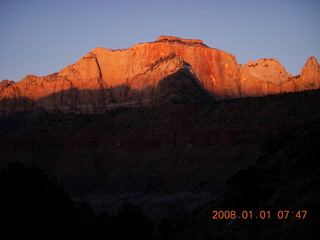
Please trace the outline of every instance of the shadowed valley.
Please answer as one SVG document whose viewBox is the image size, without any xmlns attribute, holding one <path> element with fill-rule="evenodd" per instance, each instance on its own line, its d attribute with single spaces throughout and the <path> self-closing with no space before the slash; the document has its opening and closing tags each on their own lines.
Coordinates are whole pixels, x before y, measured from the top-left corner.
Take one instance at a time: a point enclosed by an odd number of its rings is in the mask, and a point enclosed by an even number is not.
<svg viewBox="0 0 320 240">
<path fill-rule="evenodd" d="M 162 36 L 156 42 L 140 44 L 125 50 L 95 49 L 76 63 L 67 67 L 58 73 L 43 77 L 28 76 L 19 83 L 1 81 L 0 96 L 0 191 L 3 196 L 1 205 L 4 219 L 10 218 L 5 225 L 6 233 L 14 239 L 14 229 L 22 227 L 24 223 L 15 219 L 27 219 L 26 231 L 32 237 L 41 239 L 56 228 L 61 229 L 51 236 L 53 240 L 65 234 L 72 239 L 86 238 L 97 239 L 114 234 L 120 239 L 191 239 L 249 239 L 251 235 L 256 239 L 270 239 L 280 235 L 284 240 L 300 235 L 310 240 L 318 222 L 319 178 L 318 155 L 320 109 L 319 66 L 315 58 L 310 58 L 298 77 L 287 74 L 277 60 L 266 59 L 240 66 L 231 54 L 207 46 L 200 40 L 188 40 L 172 37 Z M 307 220 L 278 221 L 212 220 L 212 210 L 285 210 L 284 207 L 309 211 Z M 43 231 L 31 226 L 42 223 Z"/>
</svg>

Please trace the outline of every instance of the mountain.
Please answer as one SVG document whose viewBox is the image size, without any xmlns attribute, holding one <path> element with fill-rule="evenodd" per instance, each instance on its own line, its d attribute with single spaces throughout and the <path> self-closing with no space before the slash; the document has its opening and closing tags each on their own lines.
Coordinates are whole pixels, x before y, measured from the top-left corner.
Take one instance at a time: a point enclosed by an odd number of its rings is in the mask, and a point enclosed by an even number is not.
<svg viewBox="0 0 320 240">
<path fill-rule="evenodd" d="M 177 74 L 187 82 L 193 82 L 192 94 L 202 93 L 200 98 L 186 98 L 188 92 L 180 88 L 184 83 L 171 84 L 176 75 L 172 75 L 159 82 L 159 97 L 165 104 L 143 107 L 110 109 L 100 114 L 84 114 L 66 113 L 62 111 L 48 111 L 42 108 L 23 112 L 0 118 L 0 167 L 12 162 L 21 162 L 40 167 L 47 175 L 57 177 L 74 201 L 79 202 L 86 200 L 97 211 L 116 211 L 125 200 L 142 207 L 144 211 L 149 213 L 155 223 L 159 224 L 162 218 L 169 217 L 175 220 L 212 200 L 226 188 L 226 179 L 271 152 L 281 148 L 283 142 L 295 137 L 297 132 L 303 132 L 310 124 L 318 124 L 320 117 L 320 90 L 315 90 L 251 98 L 245 98 L 217 101 L 212 101 L 208 104 L 198 104 L 208 100 L 194 81 L 194 76 L 182 69 Z M 316 133 L 314 138 L 320 138 Z M 291 153 L 294 157 L 297 151 Z"/>
<path fill-rule="evenodd" d="M 287 73 L 277 60 L 263 59 L 243 65 L 238 64 L 233 55 L 207 46 L 200 40 L 191 40 L 162 36 L 156 42 L 139 44 L 126 50 L 95 49 L 75 63 L 54 74 L 43 77 L 29 76 L 17 83 L 5 80 L 0 83 L 0 176 L 7 178 L 5 167 L 16 162 L 39 168 L 50 178 L 55 178 L 71 198 L 74 205 L 80 207 L 85 200 L 104 223 L 89 218 L 77 227 L 92 225 L 105 230 L 114 227 L 103 216 L 115 216 L 117 211 L 128 203 L 141 208 L 153 220 L 155 239 L 251 239 L 253 235 L 257 239 L 306 237 L 317 231 L 318 222 L 316 218 L 319 207 L 319 177 L 318 156 L 320 111 L 319 64 L 315 58 L 309 58 L 298 77 Z M 310 210 L 310 219 L 296 219 L 291 222 L 275 219 L 268 221 L 212 221 L 212 212 L 218 210 L 257 211 Z M 24 209 L 23 199 L 29 199 L 29 205 L 37 207 L 39 196 L 36 192 L 29 198 L 30 190 L 9 189 L 14 185 L 2 184 L 9 199 L 19 199 L 20 207 Z M 19 216 L 29 212 L 28 208 L 17 214 L 16 201 L 6 201 L 2 207 L 7 216 Z M 139 220 L 123 216 L 131 227 L 133 222 L 139 224 Z M 23 181 L 18 170 L 11 178 Z M 52 209 L 41 211 L 44 216 L 51 215 Z M 52 200 L 44 200 L 44 206 L 51 206 Z M 15 220 L 8 224 L 16 230 Z M 29 226 L 37 226 L 38 218 L 36 222 L 30 222 Z M 30 189 L 37 189 L 37 184 Z"/>
<path fill-rule="evenodd" d="M 181 221 L 172 226 L 169 233 L 172 239 L 265 239 L 314 239 L 319 233 L 320 194 L 319 189 L 320 177 L 320 167 L 318 159 L 320 152 L 318 146 L 320 142 L 319 135 L 320 131 L 319 118 L 297 130 L 290 138 L 278 140 L 276 147 L 269 148 L 266 153 L 249 166 L 235 173 L 228 181 L 228 187 L 226 191 L 206 206 L 185 217 Z M 235 211 L 239 217 L 230 218 L 226 219 L 222 213 L 216 219 L 212 219 L 214 210 Z M 241 219 L 242 211 L 252 211 L 252 218 Z M 291 213 L 287 215 L 280 214 L 287 211 Z M 269 211 L 270 215 L 259 214 Z"/>
<path fill-rule="evenodd" d="M 238 64 L 235 57 L 229 53 L 209 47 L 200 40 L 184 39 L 168 36 L 160 36 L 156 42 L 142 43 L 126 49 L 113 50 L 102 48 L 96 48 L 84 56 L 75 63 L 66 67 L 57 73 L 42 77 L 31 75 L 16 83 L 6 81 L 1 83 L 0 94 L 0 110 L 3 115 L 22 110 L 30 109 L 40 106 L 49 110 L 56 109 L 81 113 L 103 112 L 107 109 L 122 106 L 140 106 L 153 105 L 155 99 L 159 99 L 159 82 L 169 76 L 176 78 L 182 76 L 178 72 L 182 69 L 191 73 L 193 81 L 185 84 L 184 88 L 193 87 L 195 83 L 215 99 L 226 99 L 259 96 L 314 89 L 320 88 L 320 66 L 314 57 L 309 58 L 306 64 L 302 69 L 299 76 L 289 75 L 276 59 L 261 59 L 256 62 L 250 61 L 245 65 Z"/>
</svg>

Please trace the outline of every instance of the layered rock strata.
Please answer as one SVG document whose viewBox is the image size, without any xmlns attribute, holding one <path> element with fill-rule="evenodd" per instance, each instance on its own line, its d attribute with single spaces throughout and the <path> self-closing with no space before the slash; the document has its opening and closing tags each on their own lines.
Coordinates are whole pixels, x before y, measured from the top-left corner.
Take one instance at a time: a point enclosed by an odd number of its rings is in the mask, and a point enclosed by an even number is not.
<svg viewBox="0 0 320 240">
<path fill-rule="evenodd" d="M 37 106 L 41 106 L 47 109 L 60 109 L 66 111 L 91 112 L 102 111 L 108 108 L 118 106 L 133 106 L 150 104 L 153 98 L 157 98 L 157 89 L 159 81 L 183 69 L 188 70 L 203 89 L 216 99 L 228 99 L 300 91 L 320 88 L 320 66 L 314 57 L 309 58 L 306 64 L 302 69 L 300 76 L 294 76 L 288 73 L 276 59 L 261 59 L 256 62 L 250 61 L 245 65 L 238 64 L 235 56 L 224 51 L 208 47 L 200 40 L 184 39 L 166 36 L 160 36 L 157 41 L 149 43 L 142 43 L 129 48 L 130 49 L 113 50 L 102 48 L 95 48 L 75 63 L 66 67 L 57 73 L 42 77 L 31 75 L 16 83 L 8 82 L 1 82 L 0 86 L 1 111 L 8 112 L 8 102 L 12 103 L 13 99 L 27 99 L 35 102 Z"/>
</svg>

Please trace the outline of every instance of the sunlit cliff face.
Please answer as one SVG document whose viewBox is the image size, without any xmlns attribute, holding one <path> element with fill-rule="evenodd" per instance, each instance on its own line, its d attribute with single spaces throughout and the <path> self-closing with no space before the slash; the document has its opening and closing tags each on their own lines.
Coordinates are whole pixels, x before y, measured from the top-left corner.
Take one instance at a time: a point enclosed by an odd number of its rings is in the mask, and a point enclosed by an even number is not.
<svg viewBox="0 0 320 240">
<path fill-rule="evenodd" d="M 172 36 L 163 36 L 163 35 L 159 37 L 156 42 L 166 42 L 182 44 L 188 45 L 208 47 L 207 44 L 206 46 L 202 40 L 194 39 L 184 39 Z"/>
<path fill-rule="evenodd" d="M 103 105 L 107 105 L 111 102 L 123 102 L 143 94 L 143 102 L 147 102 L 152 98 L 159 81 L 183 68 L 191 72 L 199 82 L 204 89 L 217 99 L 223 99 L 253 96 L 259 96 L 320 88 L 320 69 L 316 58 L 310 58 L 302 70 L 300 76 L 293 76 L 286 71 L 276 59 L 261 59 L 256 62 L 250 62 L 246 65 L 240 65 L 232 54 L 206 46 L 201 40 L 185 39 L 168 36 L 160 36 L 156 42 L 142 43 L 123 50 L 113 50 L 102 48 L 96 48 L 84 56 L 75 63 L 66 67 L 57 73 L 42 77 L 30 75 L 18 83 L 2 84 L 0 91 L 0 99 L 24 97 L 36 101 L 42 99 L 43 104 L 59 106 L 63 103 L 70 104 L 79 98 L 78 91 L 84 91 L 81 96 L 89 104 L 96 100 Z M 46 97 L 56 95 L 50 99 Z"/>
</svg>

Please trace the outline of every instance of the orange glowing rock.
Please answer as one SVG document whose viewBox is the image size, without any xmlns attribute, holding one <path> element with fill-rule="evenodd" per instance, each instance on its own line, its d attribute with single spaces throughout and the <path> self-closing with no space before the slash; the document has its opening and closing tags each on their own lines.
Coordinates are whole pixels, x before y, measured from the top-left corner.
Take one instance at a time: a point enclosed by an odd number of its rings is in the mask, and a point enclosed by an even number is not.
<svg viewBox="0 0 320 240">
<path fill-rule="evenodd" d="M 189 70 L 199 81 L 203 88 L 216 98 L 221 99 L 235 98 L 251 96 L 259 96 L 320 88 L 320 66 L 314 57 L 309 58 L 302 70 L 300 76 L 294 76 L 288 73 L 276 59 L 261 59 L 256 62 L 250 61 L 245 65 L 238 64 L 234 55 L 223 51 L 206 46 L 201 40 L 185 39 L 168 36 L 160 36 L 157 41 L 149 43 L 142 43 L 126 49 L 118 50 L 111 50 L 103 48 L 96 48 L 71 65 L 67 66 L 59 72 L 43 77 L 29 75 L 19 82 L 12 84 L 2 84 L 0 90 L 0 99 L 24 97 L 36 101 L 42 106 L 50 108 L 75 105 L 80 108 L 96 107 L 97 104 L 105 105 L 124 102 L 133 103 L 130 99 L 140 96 L 142 102 L 146 102 L 151 99 L 160 80 L 176 72 L 182 68 Z"/>
</svg>

